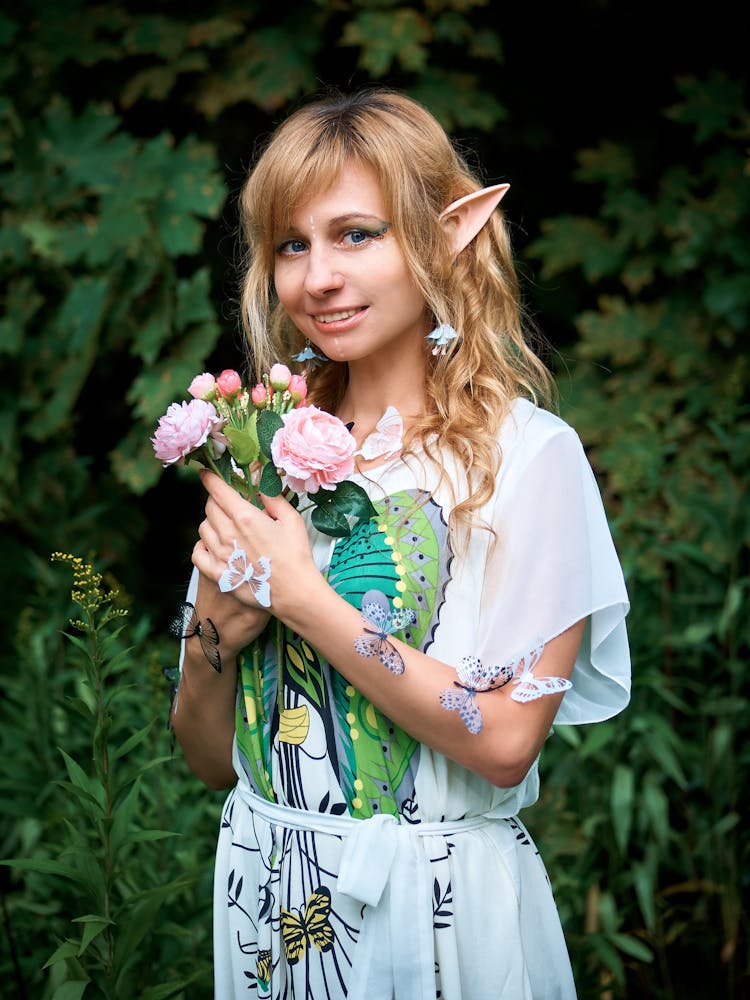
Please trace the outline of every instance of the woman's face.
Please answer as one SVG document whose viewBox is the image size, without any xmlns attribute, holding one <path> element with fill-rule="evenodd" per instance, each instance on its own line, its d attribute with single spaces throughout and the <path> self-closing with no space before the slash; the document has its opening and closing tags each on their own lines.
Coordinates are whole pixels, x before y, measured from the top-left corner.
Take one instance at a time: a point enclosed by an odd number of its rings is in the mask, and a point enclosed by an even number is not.
<svg viewBox="0 0 750 1000">
<path fill-rule="evenodd" d="M 384 360 L 405 358 L 430 329 L 424 299 L 412 278 L 388 218 L 380 185 L 372 168 L 354 164 L 343 171 L 329 189 L 315 195 L 295 210 L 288 230 L 275 234 L 275 287 L 280 301 L 299 331 L 332 360 L 356 361 L 382 354 Z"/>
</svg>

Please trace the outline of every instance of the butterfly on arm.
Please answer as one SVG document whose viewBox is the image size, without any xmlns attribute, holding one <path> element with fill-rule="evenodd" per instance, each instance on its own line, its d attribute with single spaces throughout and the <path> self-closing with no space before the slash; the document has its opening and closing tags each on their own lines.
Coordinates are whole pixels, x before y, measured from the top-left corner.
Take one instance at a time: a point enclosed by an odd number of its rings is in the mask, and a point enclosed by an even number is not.
<svg viewBox="0 0 750 1000">
<path fill-rule="evenodd" d="M 402 609 L 392 610 L 386 595 L 376 589 L 364 593 L 361 610 L 365 625 L 365 635 L 356 638 L 354 642 L 355 650 L 364 657 L 378 656 L 382 664 L 395 674 L 403 674 L 405 668 L 403 659 L 397 649 L 389 640 L 389 635 L 416 623 L 416 613 L 411 609 Z"/>
<path fill-rule="evenodd" d="M 498 690 L 510 682 L 515 686 L 510 696 L 515 702 L 526 703 L 550 694 L 561 693 L 571 688 L 571 681 L 561 677 L 537 677 L 532 673 L 544 650 L 544 643 L 540 642 L 529 651 L 514 656 L 501 666 L 484 667 L 477 657 L 471 656 L 463 657 L 456 669 L 459 679 L 453 683 L 457 690 L 443 689 L 439 696 L 441 705 L 448 710 L 457 712 L 471 734 L 478 735 L 484 726 L 476 695 Z"/>
<path fill-rule="evenodd" d="M 199 620 L 194 605 L 189 602 L 182 602 L 179 606 L 169 625 L 169 631 L 177 639 L 187 639 L 198 635 L 204 655 L 216 672 L 221 673 L 221 659 L 218 647 L 220 640 L 218 630 L 210 618 Z"/>
</svg>

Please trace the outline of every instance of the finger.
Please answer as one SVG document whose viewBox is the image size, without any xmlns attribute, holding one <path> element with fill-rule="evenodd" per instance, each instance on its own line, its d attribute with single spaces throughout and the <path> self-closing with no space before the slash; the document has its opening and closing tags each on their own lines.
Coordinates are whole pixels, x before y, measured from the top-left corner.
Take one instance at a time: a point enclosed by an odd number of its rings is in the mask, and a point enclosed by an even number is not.
<svg viewBox="0 0 750 1000">
<path fill-rule="evenodd" d="M 210 495 L 205 505 L 206 519 L 220 538 L 228 540 L 236 533 L 236 529 L 233 529 L 233 522 L 226 512 Z"/>
<path fill-rule="evenodd" d="M 266 512 L 269 516 L 275 520 L 285 520 L 289 513 L 296 515 L 296 512 L 286 498 L 280 494 L 275 497 L 271 497 L 264 494 L 260 494 L 263 505 Z"/>
<path fill-rule="evenodd" d="M 208 552 L 213 555 L 218 559 L 222 558 L 222 544 L 221 537 L 208 517 L 199 525 L 198 531 L 200 538 Z"/>
<path fill-rule="evenodd" d="M 217 505 L 230 517 L 247 508 L 254 510 L 253 505 L 241 497 L 234 488 L 223 481 L 220 476 L 209 470 L 202 469 L 199 474 L 204 486 Z"/>
</svg>

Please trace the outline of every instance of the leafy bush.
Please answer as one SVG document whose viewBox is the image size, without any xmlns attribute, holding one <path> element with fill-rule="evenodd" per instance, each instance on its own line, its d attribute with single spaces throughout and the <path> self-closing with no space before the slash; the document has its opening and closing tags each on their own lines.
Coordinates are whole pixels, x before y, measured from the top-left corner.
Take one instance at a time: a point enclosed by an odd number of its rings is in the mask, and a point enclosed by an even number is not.
<svg viewBox="0 0 750 1000">
<path fill-rule="evenodd" d="M 705 81 L 679 80 L 680 101 L 668 110 L 680 149 L 693 147 L 685 161 L 665 170 L 650 188 L 632 151 L 608 142 L 580 154 L 577 179 L 602 191 L 598 218 L 562 216 L 549 220 L 532 248 L 546 280 L 569 270 L 583 273 L 592 302 L 577 318 L 579 337 L 563 387 L 564 410 L 587 443 L 603 484 L 632 599 L 629 630 L 634 664 L 633 704 L 620 718 L 581 734 L 560 730 L 567 746 L 552 740 L 546 751 L 547 801 L 531 819 L 539 825 L 582 983 L 607 987 L 613 995 L 679 996 L 683 994 L 740 996 L 749 971 L 747 914 L 741 902 L 747 889 L 748 834 L 740 819 L 750 753 L 750 705 L 743 680 L 750 642 L 749 513 L 745 490 L 750 457 L 750 363 L 742 348 L 750 317 L 750 245 L 743 235 L 750 223 L 747 146 L 750 119 L 738 84 L 718 74 Z"/>
</svg>

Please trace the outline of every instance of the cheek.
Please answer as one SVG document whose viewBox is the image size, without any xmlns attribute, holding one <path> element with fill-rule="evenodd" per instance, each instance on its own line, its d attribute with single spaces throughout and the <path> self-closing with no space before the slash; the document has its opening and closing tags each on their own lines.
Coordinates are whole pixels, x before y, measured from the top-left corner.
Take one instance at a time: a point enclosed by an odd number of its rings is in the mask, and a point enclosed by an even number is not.
<svg viewBox="0 0 750 1000">
<path fill-rule="evenodd" d="M 289 311 L 293 306 L 295 295 L 295 287 L 296 283 L 290 271 L 287 267 L 277 265 L 274 271 L 274 286 L 277 297 L 282 306 Z"/>
</svg>

